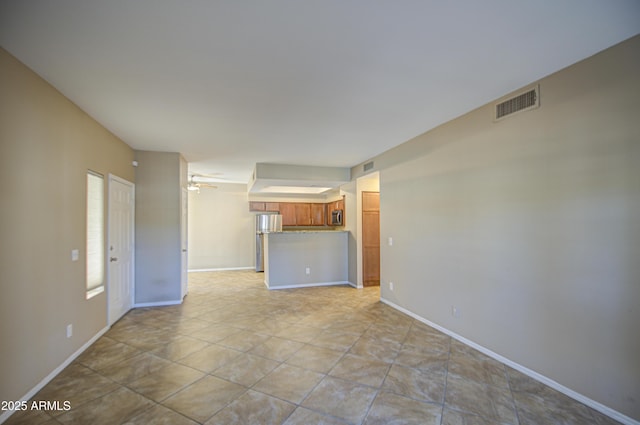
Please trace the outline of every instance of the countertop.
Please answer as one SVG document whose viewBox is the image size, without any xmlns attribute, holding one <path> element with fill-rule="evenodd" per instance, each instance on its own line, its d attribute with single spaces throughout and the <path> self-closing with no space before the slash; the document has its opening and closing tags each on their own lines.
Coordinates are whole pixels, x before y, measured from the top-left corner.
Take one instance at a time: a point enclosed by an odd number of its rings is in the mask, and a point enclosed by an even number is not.
<svg viewBox="0 0 640 425">
<path fill-rule="evenodd" d="M 341 233 L 348 232 L 345 230 L 285 230 L 281 232 L 275 232 L 276 234 L 279 233 L 289 234 L 294 233 Z"/>
</svg>

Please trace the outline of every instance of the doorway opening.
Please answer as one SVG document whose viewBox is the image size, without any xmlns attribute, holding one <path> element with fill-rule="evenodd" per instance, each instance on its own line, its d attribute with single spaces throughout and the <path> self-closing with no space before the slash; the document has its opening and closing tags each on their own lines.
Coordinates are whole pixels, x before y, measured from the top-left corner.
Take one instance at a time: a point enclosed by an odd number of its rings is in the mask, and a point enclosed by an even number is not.
<svg viewBox="0 0 640 425">
<path fill-rule="evenodd" d="M 362 262 L 363 286 L 380 286 L 380 227 L 379 192 L 369 191 L 362 191 Z"/>
<path fill-rule="evenodd" d="M 368 175 L 361 177 L 356 180 L 356 193 L 358 222 L 357 229 L 357 286 L 360 288 L 366 286 L 379 286 L 380 280 L 380 224 L 379 193 L 380 189 L 379 176 L 379 172 L 375 172 Z"/>
</svg>

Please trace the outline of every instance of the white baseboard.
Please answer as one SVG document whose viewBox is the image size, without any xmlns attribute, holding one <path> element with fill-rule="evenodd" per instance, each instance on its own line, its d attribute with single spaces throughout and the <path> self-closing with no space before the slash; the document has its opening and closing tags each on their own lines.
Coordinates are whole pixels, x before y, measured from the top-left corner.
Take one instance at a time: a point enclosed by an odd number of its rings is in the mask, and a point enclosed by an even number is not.
<svg viewBox="0 0 640 425">
<path fill-rule="evenodd" d="M 347 281 L 340 281 L 336 282 L 322 282 L 302 284 L 288 285 L 280 285 L 274 284 L 268 285 L 264 282 L 268 289 L 272 290 L 285 289 L 300 288 L 309 287 L 328 286 L 347 285 L 351 285 L 351 283 Z"/>
<path fill-rule="evenodd" d="M 133 308 L 156 307 L 161 306 L 167 306 L 181 304 L 183 300 L 172 300 L 170 301 L 153 302 L 143 303 L 137 303 L 133 305 Z"/>
<path fill-rule="evenodd" d="M 111 328 L 108 326 L 101 330 L 72 354 L 61 364 L 50 373 L 35 386 L 24 395 L 20 400 L 26 402 L 32 398 L 36 394 L 81 354 L 99 338 Z M 4 423 L 8 418 L 16 412 L 14 411 L 6 411 L 0 415 L 0 424 Z"/>
<path fill-rule="evenodd" d="M 221 271 L 225 271 L 246 270 L 251 270 L 255 269 L 255 266 L 246 266 L 244 267 L 238 267 L 220 268 L 216 268 L 194 269 L 189 269 L 188 272 L 191 273 L 204 272 Z"/>
<path fill-rule="evenodd" d="M 625 425 L 640 425 L 640 421 L 637 421 L 621 413 L 564 386 L 549 378 L 510 360 L 484 347 L 453 332 L 410 311 L 386 299 L 381 296 L 380 300 L 391 307 L 406 314 L 419 321 L 428 325 L 461 342 L 530 377 L 584 404 Z"/>
</svg>

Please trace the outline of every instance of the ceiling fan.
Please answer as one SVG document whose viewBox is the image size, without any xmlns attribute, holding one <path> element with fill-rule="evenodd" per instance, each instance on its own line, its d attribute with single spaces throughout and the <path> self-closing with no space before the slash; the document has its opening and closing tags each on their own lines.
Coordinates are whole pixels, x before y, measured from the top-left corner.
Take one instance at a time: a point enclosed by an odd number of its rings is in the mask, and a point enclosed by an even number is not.
<svg viewBox="0 0 640 425">
<path fill-rule="evenodd" d="M 188 180 L 187 189 L 190 191 L 195 191 L 199 193 L 201 188 L 216 189 L 217 187 L 216 185 L 212 184 L 211 179 L 214 179 L 216 177 L 214 175 L 206 174 L 200 174 L 194 173 L 190 175 Z"/>
</svg>

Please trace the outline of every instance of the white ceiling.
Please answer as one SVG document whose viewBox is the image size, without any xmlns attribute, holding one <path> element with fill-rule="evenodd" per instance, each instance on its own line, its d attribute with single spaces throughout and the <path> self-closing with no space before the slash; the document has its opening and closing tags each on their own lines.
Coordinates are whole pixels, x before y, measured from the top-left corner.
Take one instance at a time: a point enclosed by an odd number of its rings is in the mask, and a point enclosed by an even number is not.
<svg viewBox="0 0 640 425">
<path fill-rule="evenodd" d="M 0 0 L 0 44 L 134 149 L 182 152 L 193 172 L 216 173 L 226 180 L 248 182 L 255 162 L 351 167 L 434 127 L 640 32 L 640 1 L 636 0 L 305 0 Z"/>
</svg>

